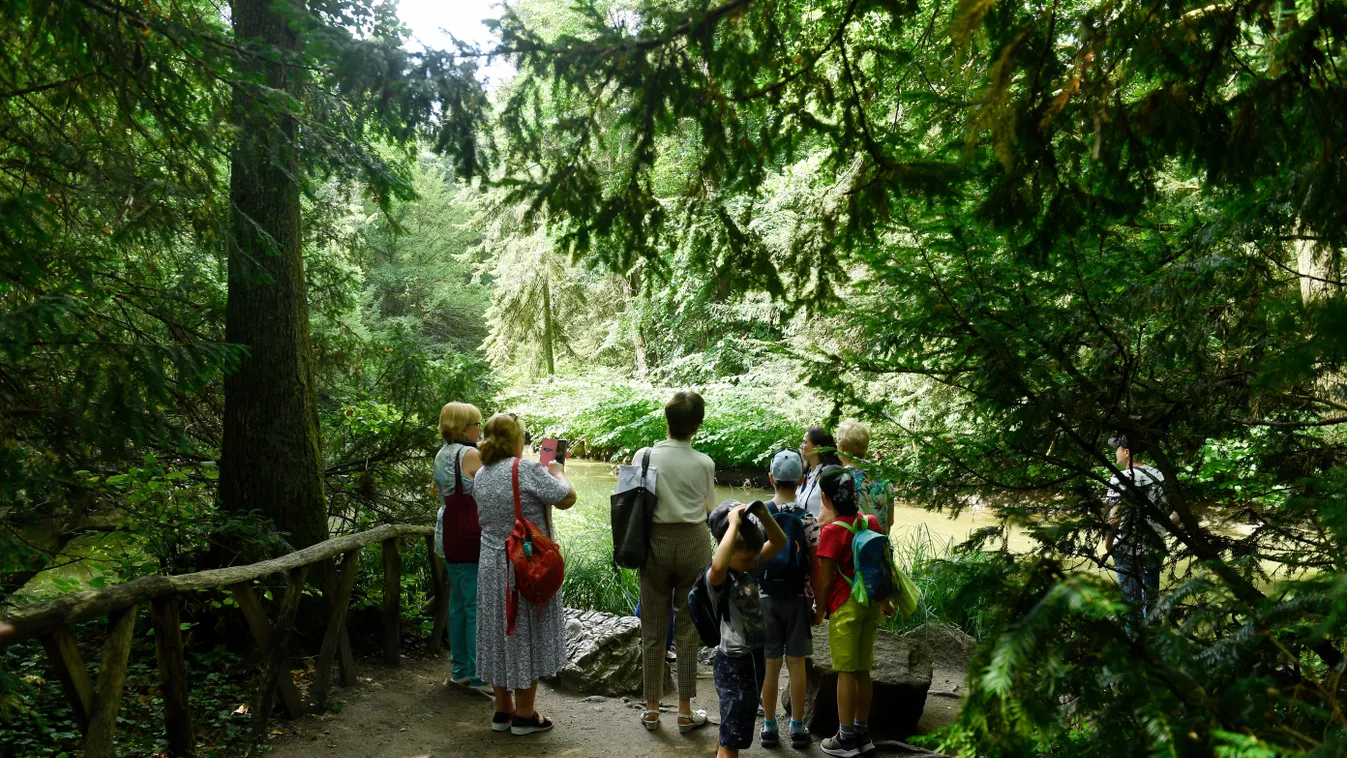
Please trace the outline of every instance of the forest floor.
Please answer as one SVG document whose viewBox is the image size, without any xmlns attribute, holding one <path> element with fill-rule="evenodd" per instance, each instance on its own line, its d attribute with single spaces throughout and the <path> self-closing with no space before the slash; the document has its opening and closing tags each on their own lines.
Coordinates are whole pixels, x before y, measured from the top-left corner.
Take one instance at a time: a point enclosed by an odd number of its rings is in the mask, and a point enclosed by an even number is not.
<svg viewBox="0 0 1347 758">
<path fill-rule="evenodd" d="M 334 693 L 343 706 L 340 712 L 307 716 L 296 721 L 275 720 L 271 755 L 280 758 L 319 756 L 334 758 L 512 758 L 527 756 L 597 756 L 607 758 L 642 758 L 646 756 L 714 756 L 718 732 L 714 724 L 685 736 L 678 733 L 672 707 L 663 715 L 661 729 L 649 733 L 638 723 L 641 706 L 621 698 L 586 697 L 559 692 L 542 683 L 537 708 L 557 725 L 550 733 L 518 737 L 491 731 L 488 726 L 493 710 L 490 698 L 445 684 L 449 666 L 447 655 L 437 658 L 407 659 L 396 669 L 362 659 L 357 664 L 358 686 Z M 960 708 L 965 671 L 938 665 L 918 730 L 924 734 L 951 723 Z M 709 668 L 702 672 L 694 705 L 718 722 L 718 703 Z M 761 747 L 756 740 L 746 756 L 786 755 L 823 756 L 816 739 L 807 751 L 794 751 L 787 745 L 771 750 Z M 918 753 L 887 749 L 882 755 L 914 755 Z M 665 705 L 676 705 L 675 697 L 666 696 Z"/>
</svg>

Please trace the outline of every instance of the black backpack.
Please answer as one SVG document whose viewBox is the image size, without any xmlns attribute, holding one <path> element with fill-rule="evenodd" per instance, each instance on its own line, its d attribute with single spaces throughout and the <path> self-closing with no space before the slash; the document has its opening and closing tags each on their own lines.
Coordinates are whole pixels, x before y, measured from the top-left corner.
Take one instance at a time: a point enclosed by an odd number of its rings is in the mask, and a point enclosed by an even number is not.
<svg viewBox="0 0 1347 758">
<path fill-rule="evenodd" d="M 717 647 L 720 643 L 720 621 L 725 609 L 724 604 L 729 592 L 721 591 L 718 603 L 713 603 L 709 581 L 710 565 L 698 577 L 689 593 L 688 600 L 689 613 L 699 634 L 703 645 L 707 647 Z M 732 581 L 727 576 L 726 583 Z"/>
<path fill-rule="evenodd" d="M 810 572 L 808 556 L 805 550 L 806 536 L 802 517 L 796 512 L 780 510 L 774 503 L 768 503 L 768 509 L 786 536 L 786 544 L 763 567 L 763 574 L 759 582 L 762 594 L 770 597 L 787 598 L 801 596 Z"/>
</svg>

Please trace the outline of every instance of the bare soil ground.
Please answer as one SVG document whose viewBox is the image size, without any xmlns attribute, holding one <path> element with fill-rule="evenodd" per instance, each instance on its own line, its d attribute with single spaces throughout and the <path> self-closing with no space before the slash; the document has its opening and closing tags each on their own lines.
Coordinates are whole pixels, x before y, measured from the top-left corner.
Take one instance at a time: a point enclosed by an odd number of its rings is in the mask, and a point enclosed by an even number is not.
<svg viewBox="0 0 1347 758">
<path fill-rule="evenodd" d="M 322 756 L 326 758 L 522 758 L 526 756 L 596 756 L 606 758 L 642 758 L 646 756 L 714 756 L 718 733 L 714 724 L 685 736 L 676 731 L 675 696 L 665 696 L 666 711 L 659 731 L 649 733 L 638 723 L 641 706 L 615 698 L 585 697 L 561 693 L 541 684 L 537 708 L 557 725 L 551 732 L 523 737 L 491 732 L 492 700 L 445 684 L 449 668 L 447 656 L 422 660 L 407 659 L 396 669 L 366 661 L 358 661 L 358 686 L 334 692 L 334 699 L 343 703 L 341 711 L 289 721 L 278 718 L 273 724 L 278 732 L 270 754 L 279 758 Z M 937 668 L 920 726 L 924 733 L 948 724 L 958 712 L 963 681 L 963 671 Z M 694 706 L 718 722 L 718 704 L 709 669 L 703 672 Z M 755 744 L 744 756 L 791 755 L 824 756 L 815 743 L 806 751 L 793 751 L 788 745 L 770 750 Z"/>
</svg>

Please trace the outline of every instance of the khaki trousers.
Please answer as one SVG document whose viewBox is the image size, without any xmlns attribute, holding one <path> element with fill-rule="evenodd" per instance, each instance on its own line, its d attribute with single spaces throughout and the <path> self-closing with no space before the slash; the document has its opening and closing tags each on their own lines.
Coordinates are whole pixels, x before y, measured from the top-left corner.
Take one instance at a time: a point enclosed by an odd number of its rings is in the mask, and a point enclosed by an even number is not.
<svg viewBox="0 0 1347 758">
<path fill-rule="evenodd" d="M 679 698 L 695 697 L 700 638 L 688 612 L 688 595 L 698 577 L 711 561 L 713 549 L 710 531 L 704 522 L 669 524 L 656 523 L 652 525 L 649 556 L 645 565 L 640 571 L 644 694 L 647 701 L 659 701 L 663 694 L 665 651 L 670 611 L 674 613 Z"/>
</svg>

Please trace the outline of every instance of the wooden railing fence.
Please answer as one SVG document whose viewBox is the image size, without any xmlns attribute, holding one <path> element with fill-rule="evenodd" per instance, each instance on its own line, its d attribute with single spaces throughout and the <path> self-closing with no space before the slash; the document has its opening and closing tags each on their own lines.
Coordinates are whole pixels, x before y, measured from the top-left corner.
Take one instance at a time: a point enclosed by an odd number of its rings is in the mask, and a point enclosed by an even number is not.
<svg viewBox="0 0 1347 758">
<path fill-rule="evenodd" d="M 433 574 L 434 610 L 431 652 L 439 652 L 447 625 L 447 572 L 433 552 L 433 527 L 414 525 L 385 525 L 366 531 L 338 537 L 268 561 L 189 574 L 142 577 L 120 585 L 69 594 L 55 599 L 16 608 L 0 616 L 0 621 L 15 627 L 0 643 L 0 648 L 35 637 L 40 640 L 78 724 L 84 730 L 86 758 L 111 758 L 115 755 L 113 739 L 126 677 L 138 605 L 149 602 L 155 641 L 169 756 L 191 756 L 195 750 L 193 719 L 188 704 L 189 681 L 179 620 L 180 596 L 193 591 L 227 587 L 246 621 L 257 647 L 263 652 L 261 680 L 251 708 L 251 726 L 256 734 L 264 734 L 277 697 L 291 719 L 311 708 L 327 710 L 334 662 L 345 686 L 355 685 L 354 665 L 346 624 L 361 549 L 381 542 L 384 580 L 384 660 L 393 666 L 400 662 L 401 565 L 400 538 L 423 535 Z M 310 565 L 320 566 L 322 591 L 329 615 L 310 692 L 310 704 L 305 703 L 288 670 L 288 647 Z M 96 680 L 91 682 L 70 625 L 107 615 L 110 623 Z M 253 587 L 254 580 L 283 571 L 288 577 L 275 622 L 271 622 Z"/>
</svg>

